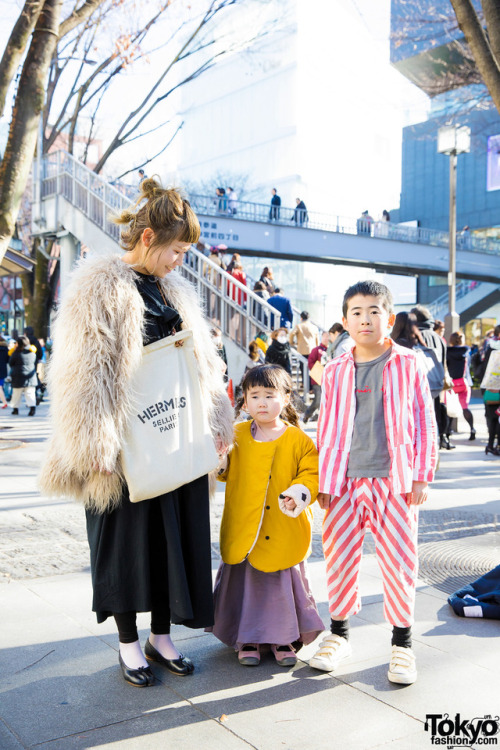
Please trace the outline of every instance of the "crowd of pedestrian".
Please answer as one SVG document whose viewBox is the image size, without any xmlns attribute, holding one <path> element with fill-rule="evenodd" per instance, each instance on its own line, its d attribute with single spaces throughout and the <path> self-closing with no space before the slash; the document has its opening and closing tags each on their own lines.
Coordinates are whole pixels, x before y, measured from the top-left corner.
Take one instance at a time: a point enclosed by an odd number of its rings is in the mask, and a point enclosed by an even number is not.
<svg viewBox="0 0 500 750">
<path fill-rule="evenodd" d="M 28 410 L 28 416 L 36 416 L 36 406 L 43 400 L 45 389 L 45 364 L 47 360 L 47 352 L 45 341 L 36 337 L 32 326 L 26 326 L 21 336 L 14 328 L 8 340 L 0 334 L 0 395 L 1 409 L 8 408 L 8 403 L 5 391 L 7 387 L 12 409 L 12 415 L 17 416 L 23 397 Z"/>
</svg>

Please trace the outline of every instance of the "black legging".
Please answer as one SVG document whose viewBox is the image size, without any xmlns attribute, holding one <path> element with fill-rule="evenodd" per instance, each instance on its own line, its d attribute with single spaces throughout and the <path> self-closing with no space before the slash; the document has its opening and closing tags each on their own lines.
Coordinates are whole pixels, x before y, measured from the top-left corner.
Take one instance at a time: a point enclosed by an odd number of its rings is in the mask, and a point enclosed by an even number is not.
<svg viewBox="0 0 500 750">
<path fill-rule="evenodd" d="M 122 613 L 113 613 L 118 629 L 120 643 L 133 643 L 139 639 L 136 622 L 136 617 L 137 613 L 133 611 Z M 151 613 L 151 632 L 156 635 L 165 634 L 170 634 L 170 611 L 168 605 L 158 608 L 157 606 Z"/>
<path fill-rule="evenodd" d="M 448 417 L 445 404 L 441 403 L 439 395 L 434 400 L 435 414 L 439 437 L 449 434 L 449 424 L 451 421 Z"/>
<path fill-rule="evenodd" d="M 473 417 L 472 413 L 469 408 L 464 408 L 463 410 L 463 414 L 464 418 L 468 424 L 472 434 L 474 431 L 474 424 Z"/>
<path fill-rule="evenodd" d="M 488 448 L 494 448 L 495 437 L 497 440 L 497 444 L 500 445 L 500 427 L 499 418 L 495 411 L 498 408 L 499 404 L 485 404 L 485 413 L 488 432 Z"/>
</svg>

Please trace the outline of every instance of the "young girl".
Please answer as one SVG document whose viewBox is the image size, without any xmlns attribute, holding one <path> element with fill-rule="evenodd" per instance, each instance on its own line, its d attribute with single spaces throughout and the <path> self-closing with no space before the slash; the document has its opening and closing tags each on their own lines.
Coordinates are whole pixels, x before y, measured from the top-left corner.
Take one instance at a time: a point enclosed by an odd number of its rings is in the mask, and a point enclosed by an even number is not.
<svg viewBox="0 0 500 750">
<path fill-rule="evenodd" d="M 312 642 L 323 628 L 307 578 L 305 560 L 310 553 L 312 514 L 310 504 L 316 500 L 318 485 L 318 455 L 313 442 L 298 426 L 298 416 L 290 401 L 292 383 L 289 375 L 279 365 L 263 365 L 247 371 L 242 383 L 243 395 L 238 403 L 253 419 L 236 425 L 234 446 L 218 478 L 227 483 L 224 510 L 221 527 L 221 562 L 215 586 L 215 625 L 208 629 L 221 641 L 237 650 L 240 664 L 254 667 L 260 663 L 260 644 L 270 644 L 277 663 L 283 667 L 294 666 L 296 658 L 292 643 L 299 640 L 305 644 Z"/>
</svg>

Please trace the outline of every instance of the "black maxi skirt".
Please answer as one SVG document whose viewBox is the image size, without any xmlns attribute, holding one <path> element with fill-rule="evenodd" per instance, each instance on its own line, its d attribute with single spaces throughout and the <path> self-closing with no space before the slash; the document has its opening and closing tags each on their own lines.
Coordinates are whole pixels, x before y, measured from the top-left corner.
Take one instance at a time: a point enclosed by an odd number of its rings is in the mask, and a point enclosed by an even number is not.
<svg viewBox="0 0 500 750">
<path fill-rule="evenodd" d="M 204 476 L 171 492 L 153 499 L 135 503 L 130 502 L 126 486 L 119 507 L 109 513 L 97 514 L 86 511 L 93 591 L 93 609 L 100 624 L 113 614 L 132 611 L 149 612 L 156 606 L 169 606 L 171 622 L 194 628 L 203 628 L 213 624 L 213 609 L 208 478 Z"/>
</svg>

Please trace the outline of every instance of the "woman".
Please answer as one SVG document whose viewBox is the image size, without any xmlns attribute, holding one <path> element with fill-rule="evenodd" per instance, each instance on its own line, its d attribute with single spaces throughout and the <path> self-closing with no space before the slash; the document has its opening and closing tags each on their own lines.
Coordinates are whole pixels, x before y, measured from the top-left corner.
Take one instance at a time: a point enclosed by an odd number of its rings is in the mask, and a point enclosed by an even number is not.
<svg viewBox="0 0 500 750">
<path fill-rule="evenodd" d="M 485 449 L 485 453 L 500 456 L 500 416 L 498 413 L 500 402 L 496 400 L 491 402 L 487 400 L 486 391 L 497 393 L 491 389 L 482 387 L 482 390 L 485 407 L 485 413 L 488 432 L 488 441 Z M 493 334 L 488 340 L 488 345 L 485 349 L 484 360 L 484 366 L 482 379 L 484 382 L 484 375 L 486 374 L 489 361 L 491 356 L 500 350 L 500 324 L 493 329 Z"/>
<path fill-rule="evenodd" d="M 240 306 L 245 305 L 246 303 L 247 296 L 240 288 L 228 281 L 228 294 L 230 294 L 233 301 L 237 301 Z M 230 275 L 243 285 L 247 285 L 245 272 L 242 265 L 239 261 L 235 261 Z"/>
<path fill-rule="evenodd" d="M 7 376 L 7 365 L 9 357 L 8 348 L 9 350 L 8 343 L 0 333 L 0 400 L 2 404 L 1 408 L 3 409 L 7 408 L 8 404 L 4 392 L 3 387 L 5 379 Z"/>
<path fill-rule="evenodd" d="M 275 289 L 275 285 L 273 271 L 271 267 L 264 267 L 261 275 L 260 280 L 264 285 L 265 289 L 269 294 L 273 293 Z"/>
<path fill-rule="evenodd" d="M 236 263 L 241 264 L 241 258 L 240 254 L 234 252 L 229 263 L 226 269 L 227 273 L 232 273 Z"/>
<path fill-rule="evenodd" d="M 470 428 L 470 435 L 469 440 L 474 440 L 476 436 L 476 432 L 473 421 L 473 415 L 469 408 L 472 381 L 469 369 L 469 347 L 465 346 L 465 340 L 462 332 L 455 332 L 450 335 L 449 345 L 447 349 L 447 364 L 449 373 L 453 381 L 453 389 L 458 396 L 463 412 L 464 417 Z"/>
<path fill-rule="evenodd" d="M 419 330 L 415 315 L 402 311 L 397 313 L 391 334 L 391 338 L 399 345 L 412 349 L 418 345 L 425 346 L 425 343 Z"/>
<path fill-rule="evenodd" d="M 289 336 L 287 328 L 282 327 L 271 333 L 271 343 L 266 352 L 265 357 L 265 364 L 276 364 L 282 366 L 291 375 L 291 363 L 290 356 L 291 350 L 288 336 Z"/>
<path fill-rule="evenodd" d="M 452 419 L 446 414 L 446 409 L 440 400 L 445 374 L 443 365 L 438 359 L 434 350 L 428 346 L 418 325 L 416 314 L 402 311 L 397 314 L 391 334 L 391 338 L 398 344 L 415 350 L 425 357 L 425 367 L 430 389 L 434 402 L 436 421 L 440 431 L 439 447 L 451 450 L 456 448 L 450 441 Z"/>
<path fill-rule="evenodd" d="M 36 349 L 30 342 L 28 336 L 23 335 L 18 338 L 16 347 L 10 356 L 9 360 L 9 364 L 11 371 L 12 395 L 11 399 L 12 415 L 18 415 L 21 398 L 24 392 L 26 404 L 29 408 L 28 416 L 35 416 L 36 410 L 36 393 L 37 381 L 36 370 L 37 360 Z"/>
<path fill-rule="evenodd" d="M 162 665 L 175 674 L 188 675 L 194 670 L 192 662 L 178 651 L 169 637 L 171 621 L 193 628 L 205 627 L 213 622 L 208 489 L 207 475 L 156 498 L 132 504 L 123 477 L 120 453 L 133 404 L 131 382 L 141 362 L 143 346 L 167 337 L 181 328 L 192 329 L 198 370 L 211 430 L 219 451 L 224 453 L 232 439 L 232 411 L 222 382 L 220 361 L 193 287 L 174 270 L 182 264 L 184 254 L 200 235 L 199 223 L 190 206 L 175 190 L 164 190 L 153 178 L 142 181 L 140 195 L 132 211 L 124 211 L 115 221 L 128 227 L 122 232 L 123 256 L 92 256 L 78 267 L 62 301 L 55 326 L 53 351 L 49 366 L 49 383 L 53 412 L 54 431 L 41 474 L 41 490 L 48 495 L 71 495 L 85 504 L 93 586 L 93 608 L 100 623 L 112 615 L 117 623 L 120 645 L 119 661 L 125 681 L 142 688 L 155 681 L 139 642 L 136 623 L 136 611 L 151 612 L 151 634 L 145 646 L 146 658 Z"/>
</svg>

